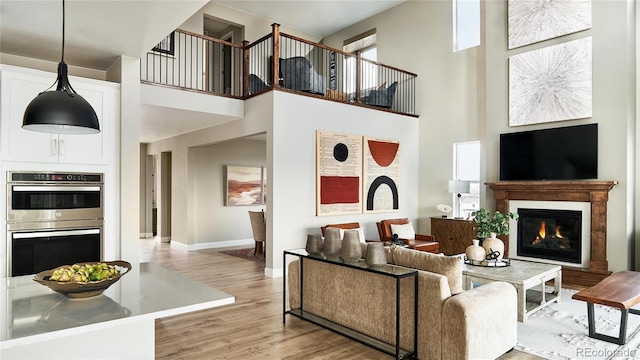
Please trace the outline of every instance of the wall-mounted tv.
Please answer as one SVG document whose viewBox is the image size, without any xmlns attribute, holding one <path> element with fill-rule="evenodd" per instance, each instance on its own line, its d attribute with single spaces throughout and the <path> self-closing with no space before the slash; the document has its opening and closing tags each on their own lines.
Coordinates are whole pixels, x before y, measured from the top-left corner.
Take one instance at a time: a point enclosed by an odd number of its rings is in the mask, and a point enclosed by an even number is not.
<svg viewBox="0 0 640 360">
<path fill-rule="evenodd" d="M 555 180 L 567 180 L 596 179 L 598 166 L 598 129 L 597 124 L 575 126 L 500 134 L 500 181 Z"/>
</svg>

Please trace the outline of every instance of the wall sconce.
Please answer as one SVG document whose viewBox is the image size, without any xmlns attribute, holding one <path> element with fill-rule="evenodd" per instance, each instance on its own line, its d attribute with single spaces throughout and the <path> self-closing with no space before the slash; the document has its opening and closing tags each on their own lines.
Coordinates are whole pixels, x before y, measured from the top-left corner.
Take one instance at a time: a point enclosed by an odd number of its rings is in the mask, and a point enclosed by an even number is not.
<svg viewBox="0 0 640 360">
<path fill-rule="evenodd" d="M 450 180 L 448 183 L 448 189 L 449 193 L 457 194 L 457 201 L 454 205 L 454 218 L 461 219 L 461 210 L 462 194 L 468 194 L 470 191 L 470 181 L 454 180 Z"/>
</svg>

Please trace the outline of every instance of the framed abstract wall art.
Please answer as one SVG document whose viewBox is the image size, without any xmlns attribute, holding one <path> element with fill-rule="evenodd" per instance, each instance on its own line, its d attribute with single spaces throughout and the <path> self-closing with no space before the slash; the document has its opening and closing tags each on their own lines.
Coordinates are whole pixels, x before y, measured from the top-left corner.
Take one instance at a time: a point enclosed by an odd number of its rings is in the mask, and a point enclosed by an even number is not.
<svg viewBox="0 0 640 360">
<path fill-rule="evenodd" d="M 509 126 L 516 126 L 592 117 L 592 39 L 589 37 L 514 55 L 509 57 Z"/>
<path fill-rule="evenodd" d="M 246 166 L 226 165 L 226 206 L 259 205 L 263 203 L 263 171 L 261 166 Z"/>
<path fill-rule="evenodd" d="M 400 170 L 399 141 L 385 140 L 365 137 L 363 144 L 364 148 L 363 187 L 363 197 L 365 201 L 364 213 L 391 212 L 399 210 L 399 196 Z"/>
<path fill-rule="evenodd" d="M 581 31 L 591 28 L 591 0 L 554 0 L 550 1 L 538 0 L 508 0 L 508 48 L 511 49 Z"/>
<path fill-rule="evenodd" d="M 317 215 L 356 214 L 362 213 L 362 203 L 361 199 L 362 189 L 362 136 L 322 131 L 316 131 L 316 173 L 317 177 L 316 188 L 316 211 Z"/>
</svg>

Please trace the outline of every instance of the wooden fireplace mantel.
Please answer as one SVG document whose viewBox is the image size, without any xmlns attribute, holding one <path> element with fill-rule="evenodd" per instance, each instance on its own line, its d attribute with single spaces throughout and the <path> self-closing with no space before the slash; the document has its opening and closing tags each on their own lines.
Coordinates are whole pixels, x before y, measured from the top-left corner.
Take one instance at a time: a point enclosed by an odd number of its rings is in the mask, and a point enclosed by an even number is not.
<svg viewBox="0 0 640 360">
<path fill-rule="evenodd" d="M 607 211 L 608 193 L 616 185 L 617 181 L 584 180 L 586 181 L 510 181 L 490 182 L 484 183 L 493 190 L 496 210 L 504 213 L 509 211 L 509 200 L 551 201 L 562 201 L 585 202 L 591 203 L 590 262 L 587 272 L 595 274 L 608 274 L 608 266 L 606 249 L 607 241 L 606 237 L 607 229 Z M 508 238 L 505 238 L 505 256 L 509 255 Z"/>
</svg>

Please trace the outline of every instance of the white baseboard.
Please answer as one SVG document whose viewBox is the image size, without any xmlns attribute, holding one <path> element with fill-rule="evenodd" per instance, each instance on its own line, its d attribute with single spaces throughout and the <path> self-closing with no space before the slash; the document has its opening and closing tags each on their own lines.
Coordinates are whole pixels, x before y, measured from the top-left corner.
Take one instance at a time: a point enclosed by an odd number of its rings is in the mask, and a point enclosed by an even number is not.
<svg viewBox="0 0 640 360">
<path fill-rule="evenodd" d="M 161 237 L 159 238 L 160 242 L 165 243 L 170 243 L 171 241 L 171 236 L 167 236 L 165 237 Z"/>
<path fill-rule="evenodd" d="M 151 232 L 147 232 L 149 233 L 140 233 L 139 236 L 140 238 L 144 238 L 145 239 L 151 238 L 153 237 L 153 233 Z"/>
<path fill-rule="evenodd" d="M 283 277 L 283 269 L 281 268 L 277 269 L 267 268 L 265 266 L 264 272 L 265 276 L 273 278 L 279 278 Z"/>
<path fill-rule="evenodd" d="M 174 241 L 171 242 L 171 246 L 185 251 L 193 251 L 205 249 L 216 248 L 220 248 L 236 246 L 244 246 L 248 245 L 253 246 L 256 242 L 252 239 L 243 239 L 239 240 L 221 241 L 216 242 L 212 242 L 193 244 L 188 245 Z"/>
</svg>

